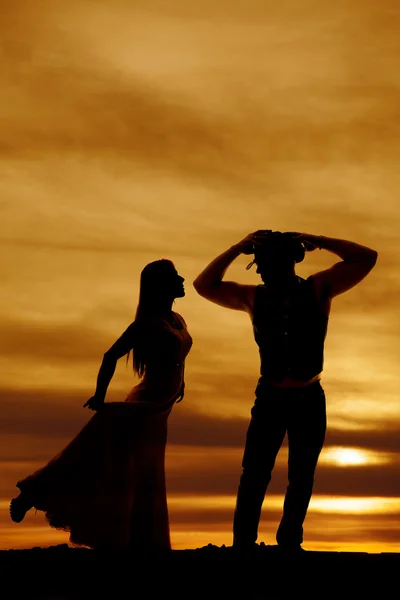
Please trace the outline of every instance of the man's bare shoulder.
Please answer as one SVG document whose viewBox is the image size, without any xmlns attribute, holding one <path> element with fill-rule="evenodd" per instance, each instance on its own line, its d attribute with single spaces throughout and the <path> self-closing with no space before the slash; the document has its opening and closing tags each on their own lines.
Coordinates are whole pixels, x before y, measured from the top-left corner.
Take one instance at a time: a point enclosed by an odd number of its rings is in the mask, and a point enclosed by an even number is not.
<svg viewBox="0 0 400 600">
<path fill-rule="evenodd" d="M 239 283 L 231 281 L 222 281 L 201 294 L 202 296 L 215 303 L 226 308 L 248 312 L 252 310 L 254 299 L 254 293 L 257 286 L 253 285 Z"/>
</svg>

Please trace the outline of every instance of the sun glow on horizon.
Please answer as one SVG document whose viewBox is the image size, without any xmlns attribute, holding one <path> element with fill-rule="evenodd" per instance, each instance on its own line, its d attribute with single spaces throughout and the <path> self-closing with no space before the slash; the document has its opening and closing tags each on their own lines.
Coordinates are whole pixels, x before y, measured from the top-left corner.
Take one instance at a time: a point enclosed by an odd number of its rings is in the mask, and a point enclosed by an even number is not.
<svg viewBox="0 0 400 600">
<path fill-rule="evenodd" d="M 400 513 L 400 498 L 396 497 L 368 497 L 322 496 L 314 495 L 310 501 L 309 512 L 337 513 L 358 514 L 356 513 L 371 514 L 395 514 Z M 200 496 L 180 495 L 172 495 L 169 499 L 169 504 L 171 509 L 176 511 L 189 512 L 193 510 L 208 511 L 234 509 L 236 497 L 227 495 Z M 263 507 L 263 512 L 271 510 L 281 510 L 284 496 L 273 494 L 266 496 Z"/>
<path fill-rule="evenodd" d="M 394 459 L 387 453 L 377 452 L 360 448 L 337 446 L 333 446 L 324 448 L 319 462 L 327 464 L 334 464 L 340 466 L 365 466 L 390 463 Z"/>
</svg>

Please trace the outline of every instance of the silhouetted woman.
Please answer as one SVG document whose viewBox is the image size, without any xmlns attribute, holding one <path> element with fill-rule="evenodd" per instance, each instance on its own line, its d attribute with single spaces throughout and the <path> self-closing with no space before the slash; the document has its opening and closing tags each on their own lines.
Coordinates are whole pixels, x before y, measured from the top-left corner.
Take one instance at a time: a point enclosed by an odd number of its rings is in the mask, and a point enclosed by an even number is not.
<svg viewBox="0 0 400 600">
<path fill-rule="evenodd" d="M 31 508 L 43 511 L 50 526 L 70 532 L 71 544 L 99 549 L 134 550 L 167 550 L 171 548 L 170 541 L 164 465 L 167 436 L 167 420 L 174 403 L 182 400 L 184 393 L 184 361 L 193 343 L 183 318 L 171 310 L 174 300 L 185 295 L 183 280 L 170 260 L 162 259 L 146 265 L 141 274 L 139 301 L 135 320 L 105 354 L 98 374 L 95 394 L 83 405 L 97 412 L 73 440 L 45 466 L 17 483 L 21 493 L 10 502 L 10 515 L 13 521 L 20 522 Z M 106 391 L 114 373 L 118 359 L 133 353 L 133 369 L 141 380 L 132 390 L 124 402 L 105 402 Z"/>
</svg>

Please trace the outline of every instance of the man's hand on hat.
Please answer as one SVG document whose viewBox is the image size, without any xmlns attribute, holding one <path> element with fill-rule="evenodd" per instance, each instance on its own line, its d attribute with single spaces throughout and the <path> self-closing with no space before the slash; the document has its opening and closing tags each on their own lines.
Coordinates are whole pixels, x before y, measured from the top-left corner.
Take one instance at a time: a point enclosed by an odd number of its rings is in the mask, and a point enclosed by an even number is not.
<svg viewBox="0 0 400 600">
<path fill-rule="evenodd" d="M 317 248 L 321 248 L 321 236 L 318 236 L 311 234 L 295 232 L 287 232 L 295 239 L 299 240 L 303 244 L 305 251 L 310 252 L 316 250 Z"/>
</svg>

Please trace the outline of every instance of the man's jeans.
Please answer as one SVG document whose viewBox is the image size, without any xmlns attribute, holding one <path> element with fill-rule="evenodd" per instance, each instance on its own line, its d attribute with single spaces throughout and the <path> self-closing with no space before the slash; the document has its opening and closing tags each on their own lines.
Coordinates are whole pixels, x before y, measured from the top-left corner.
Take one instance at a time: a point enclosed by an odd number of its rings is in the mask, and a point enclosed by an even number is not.
<svg viewBox="0 0 400 600">
<path fill-rule="evenodd" d="M 319 381 L 302 388 L 281 388 L 264 384 L 261 379 L 256 390 L 256 399 L 251 412 L 251 420 L 248 428 L 242 465 L 243 469 L 238 489 L 233 528 L 234 544 L 246 546 L 254 544 L 258 536 L 258 529 L 263 501 L 270 480 L 276 457 L 287 432 L 289 453 L 288 462 L 288 485 L 284 501 L 283 514 L 276 536 L 277 543 L 282 546 L 299 546 L 303 540 L 303 525 L 312 493 L 316 466 L 324 441 L 326 429 L 326 410 L 325 393 Z"/>
</svg>

